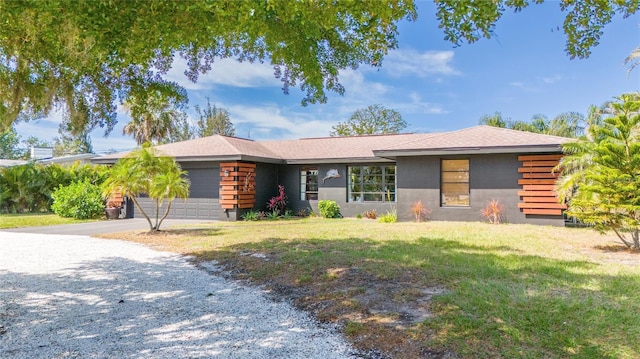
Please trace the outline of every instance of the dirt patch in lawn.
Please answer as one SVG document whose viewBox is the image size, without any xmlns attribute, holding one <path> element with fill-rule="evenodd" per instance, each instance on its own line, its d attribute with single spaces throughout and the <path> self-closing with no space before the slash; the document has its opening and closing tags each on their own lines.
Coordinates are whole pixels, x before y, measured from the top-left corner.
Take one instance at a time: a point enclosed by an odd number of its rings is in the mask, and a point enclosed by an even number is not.
<svg viewBox="0 0 640 359">
<path fill-rule="evenodd" d="M 225 256 L 214 261 L 224 275 L 234 279 L 245 280 L 253 284 L 263 286 L 274 300 L 286 300 L 299 309 L 309 312 L 320 321 L 338 324 L 354 346 L 360 349 L 364 358 L 457 358 L 455 354 L 447 350 L 434 350 L 423 345 L 429 338 L 429 334 L 421 327 L 421 323 L 432 315 L 429 309 L 431 298 L 436 295 L 445 293 L 445 289 L 438 287 L 416 287 L 411 278 L 415 273 L 405 273 L 406 281 L 398 281 L 376 278 L 357 267 L 331 269 L 323 278 L 301 278 L 300 273 L 291 272 L 282 269 L 280 258 L 271 254 L 244 252 L 234 256 Z M 206 268 L 211 268 L 207 265 L 209 256 L 201 257 L 197 255 L 193 262 Z"/>
<path fill-rule="evenodd" d="M 201 268 L 264 288 L 274 300 L 285 301 L 311 314 L 320 321 L 337 324 L 349 340 L 363 353 L 361 358 L 454 358 L 472 353 L 483 353 L 482 357 L 512 357 L 514 352 L 507 349 L 521 345 L 517 336 L 504 338 L 491 322 L 473 327 L 466 322 L 444 319 L 466 310 L 475 314 L 476 301 L 484 306 L 485 297 L 471 295 L 452 298 L 446 288 L 458 291 L 456 284 L 465 283 L 480 294 L 503 288 L 504 295 L 497 295 L 497 300 L 511 300 L 510 294 L 547 293 L 550 286 L 564 288 L 567 296 L 580 294 L 582 287 L 566 288 L 565 283 L 582 280 L 594 268 L 601 268 L 603 273 L 613 264 L 623 264 L 625 272 L 635 273 L 639 262 L 638 252 L 626 250 L 612 238 L 600 236 L 589 231 L 527 226 L 488 226 L 460 223 L 398 224 L 392 230 L 372 222 L 342 220 L 340 227 L 318 220 L 306 222 L 223 223 L 201 228 L 173 228 L 154 233 L 130 232 L 111 234 L 106 237 L 125 239 L 188 255 Z M 526 345 L 531 345 L 541 357 L 550 356 L 545 348 L 536 348 L 537 336 L 533 335 Z M 532 305 L 553 305 L 553 301 L 540 294 Z M 517 311 L 510 307 L 506 315 L 518 319 Z M 488 305 L 487 312 L 494 316 L 505 311 L 491 312 L 495 307 Z M 520 275 L 530 276 L 525 286 L 521 285 Z M 528 327 L 514 319 L 513 326 Z M 523 288 L 535 288 L 530 292 L 518 292 Z M 606 273 L 592 277 L 598 281 Z M 541 319 L 550 320 L 542 314 Z"/>
<path fill-rule="evenodd" d="M 372 359 L 401 358 L 425 358 L 429 359 L 458 358 L 454 353 L 444 348 L 434 349 L 426 345 L 432 334 L 420 324 L 431 316 L 430 303 L 433 296 L 445 293 L 445 289 L 439 286 L 420 286 L 419 273 L 408 270 L 389 276 L 376 276 L 356 265 L 336 265 L 341 262 L 321 264 L 314 269 L 300 267 L 292 263 L 290 258 L 281 258 L 287 253 L 276 250 L 264 252 L 245 249 L 242 243 L 232 245 L 234 249 L 229 249 L 229 238 L 220 239 L 220 250 L 212 250 L 211 238 L 218 236 L 221 227 L 211 228 L 173 228 L 155 232 L 122 232 L 99 236 L 105 238 L 119 238 L 145 244 L 160 250 L 170 250 L 190 256 L 194 264 L 209 271 L 265 288 L 273 300 L 289 302 L 297 308 L 308 312 L 321 322 L 333 323 L 342 329 L 344 334 L 361 353 L 362 358 Z M 209 238 L 202 249 L 200 243 L 204 237 Z M 322 268 L 324 272 L 318 272 L 316 268 Z"/>
</svg>

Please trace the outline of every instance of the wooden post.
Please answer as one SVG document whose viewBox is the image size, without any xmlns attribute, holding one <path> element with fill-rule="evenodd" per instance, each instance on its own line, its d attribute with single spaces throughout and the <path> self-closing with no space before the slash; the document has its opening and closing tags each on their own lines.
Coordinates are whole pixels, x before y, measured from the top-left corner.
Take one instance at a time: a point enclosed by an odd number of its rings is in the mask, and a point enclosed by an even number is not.
<svg viewBox="0 0 640 359">
<path fill-rule="evenodd" d="M 220 163 L 220 197 L 219 201 L 222 209 L 238 209 L 253 208 L 255 201 L 255 169 L 256 165 L 251 163 L 233 162 Z"/>
</svg>

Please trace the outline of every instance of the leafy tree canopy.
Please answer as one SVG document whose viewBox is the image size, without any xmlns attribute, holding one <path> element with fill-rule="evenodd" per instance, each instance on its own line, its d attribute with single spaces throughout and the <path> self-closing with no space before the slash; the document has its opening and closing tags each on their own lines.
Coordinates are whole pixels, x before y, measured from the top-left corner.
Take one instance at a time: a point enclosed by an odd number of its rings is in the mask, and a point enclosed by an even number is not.
<svg viewBox="0 0 640 359">
<path fill-rule="evenodd" d="M 93 151 L 90 135 L 85 129 L 81 129 L 75 136 L 74 133 L 69 127 L 68 121 L 63 121 L 59 126 L 58 132 L 59 136 L 54 138 L 53 151 L 53 155 L 56 157 L 79 154 L 92 153 Z"/>
<path fill-rule="evenodd" d="M 162 140 L 158 141 L 158 144 L 163 144 L 184 141 L 192 139 L 196 137 L 193 126 L 191 125 L 191 121 L 188 116 L 185 112 L 179 112 L 177 117 L 173 120 L 172 124 L 172 128 L 168 136 Z"/>
<path fill-rule="evenodd" d="M 342 94 L 345 90 L 338 80 L 339 71 L 365 64 L 381 66 L 384 55 L 397 46 L 397 23 L 403 19 L 414 20 L 417 16 L 414 0 L 356 1 L 300 1 L 278 0 L 197 1 L 27 0 L 0 0 L 0 8 L 3 18 L 0 29 L 0 130 L 7 129 L 15 120 L 44 116 L 57 106 L 64 110 L 74 130 L 104 128 L 107 135 L 116 123 L 116 104 L 132 97 L 141 97 L 150 87 L 175 85 L 162 79 L 177 55 L 187 60 L 188 68 L 185 75 L 195 82 L 199 74 L 210 70 L 216 58 L 236 58 L 241 61 L 269 62 L 275 67 L 275 76 L 282 80 L 285 94 L 291 86 L 299 86 L 305 94 L 302 104 L 325 102 L 328 90 Z M 487 1 L 465 0 L 436 0 L 437 15 L 447 40 L 457 45 L 491 36 L 495 24 L 507 9 L 518 11 L 530 4 L 525 0 Z M 567 35 L 567 51 L 570 57 L 588 57 L 591 48 L 597 44 L 605 26 L 617 13 L 627 17 L 638 10 L 638 0 L 591 1 L 560 1 L 560 9 L 567 13 L 563 29 Z"/>
<path fill-rule="evenodd" d="M 575 0 L 564 0 L 558 2 L 561 10 L 567 14 L 564 21 L 563 29 L 567 37 L 565 50 L 570 58 L 587 58 L 591 53 L 591 49 L 598 44 L 606 26 L 617 13 L 626 18 L 637 12 L 639 8 L 639 0 L 631 0 L 589 1 Z M 466 0 L 436 0 L 437 16 L 440 22 L 439 26 L 445 32 L 445 39 L 459 46 L 465 42 L 472 43 L 483 37 L 488 39 L 492 36 L 495 25 L 507 9 L 511 9 L 517 12 L 528 6 L 531 1 L 525 0 L 510 0 L 488 1 Z M 541 4 L 545 0 L 532 0 L 536 4 Z"/>
<path fill-rule="evenodd" d="M 565 137 L 575 138 L 582 135 L 587 121 L 582 114 L 575 112 L 566 112 L 559 115 L 550 120 L 545 115 L 539 114 L 534 115 L 530 121 L 515 121 L 508 118 L 503 118 L 501 112 L 496 112 L 492 115 L 484 115 L 480 118 L 479 123 L 485 125 L 531 132 L 551 135 Z"/>
<path fill-rule="evenodd" d="M 577 141 L 563 145 L 563 150 L 566 154 L 559 166 L 562 175 L 557 184 L 560 201 L 568 201 L 568 215 L 573 216 L 602 232 L 613 230 L 621 241 L 630 248 L 640 250 L 640 170 L 640 93 L 621 95 L 617 101 L 608 104 L 603 113 L 599 122 L 588 127 L 587 135 Z"/>
<path fill-rule="evenodd" d="M 344 89 L 338 81 L 338 71 L 365 63 L 379 66 L 384 55 L 397 46 L 397 22 L 402 19 L 416 19 L 413 1 L 392 0 L 367 2 L 327 1 L 146 1 L 68 0 L 16 1 L 0 1 L 0 11 L 3 15 L 0 34 L 0 118 L 4 129 L 20 115 L 32 116 L 48 113 L 55 105 L 64 104 L 73 128 L 103 126 L 108 134 L 116 123 L 115 104 L 134 95 L 139 98 L 150 86 L 169 84 L 161 78 L 169 69 L 176 55 L 187 59 L 186 76 L 195 82 L 200 73 L 208 71 L 216 58 L 236 58 L 242 61 L 268 61 L 274 66 L 276 77 L 282 79 L 285 93 L 292 86 L 300 86 L 306 93 L 302 103 L 326 102 L 326 90 L 342 93 Z"/>
<path fill-rule="evenodd" d="M 407 127 L 407 123 L 402 118 L 401 114 L 394 110 L 385 108 L 381 105 L 377 104 L 358 110 L 353 113 L 348 121 L 340 123 L 334 126 L 330 136 L 351 136 L 377 134 L 389 134 L 398 133 Z"/>
<path fill-rule="evenodd" d="M 20 141 L 20 137 L 15 130 L 14 126 L 11 126 L 5 130 L 0 132 L 0 159 L 20 159 L 24 155 L 24 151 L 19 147 Z"/>
<path fill-rule="evenodd" d="M 195 106 L 195 109 L 199 116 L 199 118 L 196 124 L 196 133 L 198 137 L 204 137 L 214 135 L 235 136 L 235 129 L 230 119 L 229 111 L 223 108 L 219 108 L 214 105 L 211 105 L 209 98 L 207 98 L 207 105 L 203 110 L 199 106 Z"/>
</svg>

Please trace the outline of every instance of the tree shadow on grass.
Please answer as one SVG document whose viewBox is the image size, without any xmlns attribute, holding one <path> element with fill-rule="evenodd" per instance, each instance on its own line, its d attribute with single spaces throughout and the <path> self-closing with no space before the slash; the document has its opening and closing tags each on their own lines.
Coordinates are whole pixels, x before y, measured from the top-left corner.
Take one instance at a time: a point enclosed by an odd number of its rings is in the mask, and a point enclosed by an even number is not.
<svg viewBox="0 0 640 359">
<path fill-rule="evenodd" d="M 610 275 L 597 263 L 579 260 L 560 260 L 527 254 L 507 246 L 478 246 L 441 238 L 424 238 L 408 241 L 384 241 L 356 238 L 284 240 L 273 238 L 262 242 L 228 247 L 223 251 L 192 253 L 199 260 L 220 260 L 235 277 L 249 278 L 266 286 L 322 320 L 341 322 L 350 338 L 362 349 L 379 348 L 391 356 L 408 358 L 443 357 L 453 351 L 465 358 L 510 357 L 564 357 L 601 358 L 640 357 L 640 346 L 635 339 L 640 327 L 640 304 L 634 297 L 640 290 L 640 276 L 624 274 Z M 415 326 L 416 315 L 422 320 L 421 324 Z"/>
</svg>

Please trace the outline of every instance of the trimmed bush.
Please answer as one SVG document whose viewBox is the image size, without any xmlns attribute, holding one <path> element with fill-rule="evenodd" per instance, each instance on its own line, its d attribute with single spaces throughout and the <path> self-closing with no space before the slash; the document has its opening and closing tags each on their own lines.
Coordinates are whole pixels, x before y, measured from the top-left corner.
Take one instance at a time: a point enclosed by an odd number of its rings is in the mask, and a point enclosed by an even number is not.
<svg viewBox="0 0 640 359">
<path fill-rule="evenodd" d="M 318 203 L 318 207 L 320 215 L 325 218 L 337 218 L 341 217 L 339 205 L 335 201 L 329 200 L 320 200 Z"/>
<path fill-rule="evenodd" d="M 104 204 L 99 186 L 91 183 L 88 178 L 80 182 L 74 182 L 67 186 L 61 186 L 52 194 L 53 202 L 51 208 L 54 213 L 62 217 L 81 219 L 95 218 L 104 214 Z"/>
</svg>

